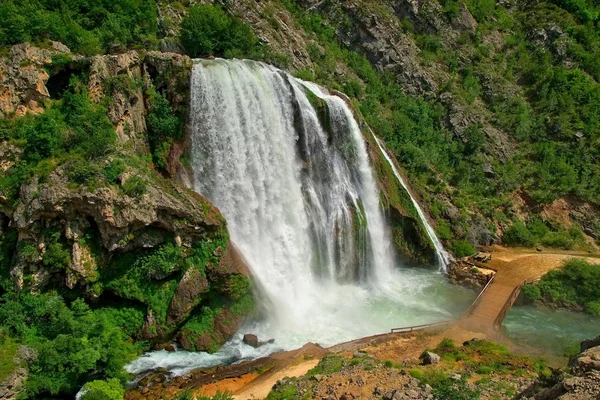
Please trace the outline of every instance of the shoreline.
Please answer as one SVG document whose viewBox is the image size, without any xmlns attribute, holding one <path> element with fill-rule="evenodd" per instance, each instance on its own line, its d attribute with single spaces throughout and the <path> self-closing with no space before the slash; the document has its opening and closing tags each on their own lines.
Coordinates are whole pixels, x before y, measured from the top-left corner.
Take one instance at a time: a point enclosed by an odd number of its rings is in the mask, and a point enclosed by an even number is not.
<svg viewBox="0 0 600 400">
<path fill-rule="evenodd" d="M 140 381 L 138 387 L 128 390 L 125 398 L 129 400 L 150 399 L 161 399 L 166 394 L 173 394 L 190 388 L 196 395 L 213 396 L 217 390 L 231 392 L 236 400 L 265 397 L 272 386 L 283 377 L 301 376 L 307 373 L 318 361 L 328 354 L 337 354 L 348 356 L 359 350 L 369 349 L 377 359 L 390 359 L 391 353 L 398 358 L 399 353 L 403 359 L 417 356 L 425 349 L 447 337 L 459 343 L 476 338 L 490 340 L 503 344 L 516 354 L 533 355 L 547 359 L 555 367 L 565 366 L 566 358 L 558 358 L 538 348 L 513 342 L 503 331 L 485 332 L 474 330 L 462 325 L 459 320 L 451 322 L 448 326 L 428 328 L 411 332 L 386 333 L 360 338 L 325 348 L 310 342 L 298 349 L 272 354 L 266 357 L 230 365 L 196 369 L 185 375 L 170 380 L 160 372 L 155 372 Z M 470 268 L 477 268 L 480 275 L 487 276 L 494 273 L 507 264 L 527 258 L 531 262 L 539 256 L 551 257 L 558 261 L 573 257 L 582 257 L 595 259 L 600 263 L 600 255 L 572 251 L 540 252 L 533 249 L 510 249 L 497 246 L 484 249 L 491 254 L 491 260 L 484 262 L 472 262 L 464 260 Z M 452 282 L 472 288 L 472 282 Z"/>
</svg>

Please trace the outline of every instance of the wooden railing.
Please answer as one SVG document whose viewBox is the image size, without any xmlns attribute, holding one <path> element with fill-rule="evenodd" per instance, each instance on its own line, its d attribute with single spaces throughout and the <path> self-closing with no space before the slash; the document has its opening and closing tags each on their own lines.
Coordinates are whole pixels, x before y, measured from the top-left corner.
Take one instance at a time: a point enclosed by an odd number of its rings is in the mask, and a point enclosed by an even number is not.
<svg viewBox="0 0 600 400">
<path fill-rule="evenodd" d="M 469 308 L 462 314 L 461 315 L 461 319 L 466 317 L 472 313 L 475 308 L 480 302 L 483 295 L 488 288 L 493 282 L 495 277 L 495 274 L 493 274 L 488 281 L 477 297 L 473 302 Z"/>
<path fill-rule="evenodd" d="M 397 332 L 411 332 L 416 330 L 420 330 L 432 327 L 448 325 L 456 321 L 457 320 L 446 320 L 448 321 L 443 321 L 432 323 L 412 326 L 406 327 L 396 328 L 392 328 L 391 331 L 392 333 Z"/>
<path fill-rule="evenodd" d="M 494 322 L 494 329 L 498 330 L 511 308 L 514 303 L 520 294 L 522 287 L 526 284 L 532 284 L 540 278 L 536 278 L 534 279 L 528 279 L 524 280 L 517 286 L 513 290 L 511 294 L 505 303 L 499 314 L 497 316 Z"/>
<path fill-rule="evenodd" d="M 464 312 L 457 318 L 449 320 L 419 325 L 397 328 L 392 328 L 391 331 L 392 333 L 397 332 L 411 332 L 417 330 L 421 330 L 433 327 L 442 326 L 447 325 L 460 320 L 470 315 L 481 300 L 482 296 L 492 283 L 495 277 L 495 274 L 493 274 L 468 309 Z"/>
</svg>

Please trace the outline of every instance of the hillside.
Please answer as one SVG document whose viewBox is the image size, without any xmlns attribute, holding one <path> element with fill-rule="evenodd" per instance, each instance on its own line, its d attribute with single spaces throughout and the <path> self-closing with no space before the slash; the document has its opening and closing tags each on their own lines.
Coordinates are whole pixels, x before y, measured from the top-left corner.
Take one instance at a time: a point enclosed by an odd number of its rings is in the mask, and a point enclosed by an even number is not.
<svg viewBox="0 0 600 400">
<path fill-rule="evenodd" d="M 269 63 L 307 81 L 314 81 L 347 99 L 364 134 L 370 127 L 389 149 L 444 245 L 458 258 L 475 253 L 475 247 L 495 244 L 596 252 L 600 243 L 600 9 L 594 0 L 511 1 L 479 0 L 348 0 L 343 2 L 311 0 L 223 0 L 212 3 L 189 0 L 71 0 L 4 0 L 0 7 L 0 248 L 0 353 L 13 361 L 0 371 L 0 382 L 9 376 L 25 398 L 72 396 L 87 382 L 96 381 L 88 389 L 119 386 L 128 378 L 121 367 L 146 350 L 168 347 L 173 340 L 187 350 L 214 352 L 231 337 L 255 308 L 247 263 L 229 238 L 229 228 L 220 210 L 193 190 L 190 160 L 190 81 L 194 58 L 246 58 Z M 405 264 L 434 264 L 436 254 L 415 209 L 378 153 L 373 138 L 365 133 L 367 151 L 376 177 L 375 206 L 380 205 L 389 223 L 393 245 Z M 330 110 L 320 98 L 307 97 L 325 127 Z M 367 226 L 357 216 L 363 204 L 356 204 L 349 224 L 354 234 Z"/>
</svg>

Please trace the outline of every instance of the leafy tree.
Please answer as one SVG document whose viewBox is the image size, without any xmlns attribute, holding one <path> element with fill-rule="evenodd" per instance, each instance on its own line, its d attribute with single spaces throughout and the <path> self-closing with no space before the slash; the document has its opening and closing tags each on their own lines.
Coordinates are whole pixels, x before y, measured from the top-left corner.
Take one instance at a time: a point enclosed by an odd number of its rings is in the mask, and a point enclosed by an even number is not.
<svg viewBox="0 0 600 400">
<path fill-rule="evenodd" d="M 216 56 L 237 57 L 252 56 L 258 49 L 258 42 L 250 27 L 238 19 L 229 15 L 219 7 L 208 4 L 196 6 L 191 8 L 188 15 L 181 21 L 180 41 L 191 57 Z"/>
<path fill-rule="evenodd" d="M 122 400 L 124 396 L 124 390 L 120 381 L 117 379 L 112 378 L 105 381 L 101 380 L 96 380 L 86 383 L 81 390 L 82 395 L 80 400 Z"/>
</svg>

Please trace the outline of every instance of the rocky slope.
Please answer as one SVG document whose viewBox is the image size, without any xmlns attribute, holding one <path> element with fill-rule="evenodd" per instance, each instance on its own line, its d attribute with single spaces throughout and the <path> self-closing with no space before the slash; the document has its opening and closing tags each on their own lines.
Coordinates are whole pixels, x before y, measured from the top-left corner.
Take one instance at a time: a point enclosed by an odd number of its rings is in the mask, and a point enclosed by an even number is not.
<svg viewBox="0 0 600 400">
<path fill-rule="evenodd" d="M 3 192 L 1 226 L 9 257 L 6 273 L 19 290 L 42 292 L 57 290 L 67 297 L 82 296 L 98 307 L 108 304 L 131 304 L 145 311 L 145 323 L 135 337 L 160 344 L 176 338 L 185 349 L 213 351 L 235 332 L 253 305 L 245 262 L 228 238 L 226 223 L 218 210 L 202 197 L 177 181 L 177 170 L 185 171 L 176 157 L 161 170 L 144 160 L 151 154 L 146 121 L 151 101 L 148 92 L 153 89 L 168 98 L 174 114 L 186 115 L 191 59 L 177 54 L 132 51 L 116 55 L 86 57 L 71 54 L 65 46 L 54 42 L 50 48 L 43 49 L 24 44 L 13 46 L 7 57 L 0 58 L 0 74 L 3 90 L 0 102 L 2 117 L 15 119 L 40 114 L 63 96 L 73 76 L 85 76 L 88 96 L 94 104 L 107 104 L 106 112 L 116 134 L 115 150 L 96 161 L 103 169 L 119 165 L 114 182 L 91 175 L 83 181 L 74 181 L 75 161 L 57 162 L 43 175 L 36 173 L 23 183 L 15 200 Z M 20 164 L 23 151 L 18 140 L 2 140 L 1 168 L 7 175 Z M 12 232 L 17 242 L 6 242 Z M 155 299 L 153 291 L 160 293 L 161 299 Z"/>
</svg>

